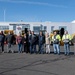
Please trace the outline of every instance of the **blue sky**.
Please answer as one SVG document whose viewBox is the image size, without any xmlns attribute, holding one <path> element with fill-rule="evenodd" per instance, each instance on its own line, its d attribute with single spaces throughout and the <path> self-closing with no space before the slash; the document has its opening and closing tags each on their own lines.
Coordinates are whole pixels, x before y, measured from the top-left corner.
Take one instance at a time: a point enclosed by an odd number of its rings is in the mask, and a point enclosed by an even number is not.
<svg viewBox="0 0 75 75">
<path fill-rule="evenodd" d="M 75 20 L 75 0 L 0 0 L 0 21 L 4 21 L 4 9 L 5 11 L 5 21 L 12 21 L 10 22 L 16 21 L 14 22 L 22 20 L 26 22 L 42 21 L 46 21 L 57 22 L 70 22 L 74 20 Z"/>
</svg>

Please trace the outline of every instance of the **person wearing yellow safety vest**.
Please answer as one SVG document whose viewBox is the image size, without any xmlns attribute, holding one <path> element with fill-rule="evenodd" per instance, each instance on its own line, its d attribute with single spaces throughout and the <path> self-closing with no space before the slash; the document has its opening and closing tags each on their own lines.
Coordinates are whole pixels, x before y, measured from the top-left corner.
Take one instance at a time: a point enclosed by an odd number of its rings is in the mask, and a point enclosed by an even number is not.
<svg viewBox="0 0 75 75">
<path fill-rule="evenodd" d="M 52 34 L 54 34 L 52 37 L 53 46 L 54 50 L 54 54 L 56 54 L 60 55 L 60 43 L 61 39 L 60 35 L 58 35 L 56 31 Z"/>
<path fill-rule="evenodd" d="M 63 37 L 62 36 L 62 40 L 64 43 L 64 47 L 65 55 L 69 55 L 70 51 L 70 44 L 69 43 L 71 40 L 72 39 L 70 34 L 68 34 L 68 31 L 65 31 Z"/>
</svg>

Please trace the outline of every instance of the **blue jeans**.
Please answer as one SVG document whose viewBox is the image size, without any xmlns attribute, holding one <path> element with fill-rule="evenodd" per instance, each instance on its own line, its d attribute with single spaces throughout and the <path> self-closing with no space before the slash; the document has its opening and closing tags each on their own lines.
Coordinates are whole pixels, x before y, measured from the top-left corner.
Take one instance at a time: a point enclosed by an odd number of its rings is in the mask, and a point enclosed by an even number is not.
<svg viewBox="0 0 75 75">
<path fill-rule="evenodd" d="M 32 52 L 36 53 L 36 45 L 30 45 L 30 53 L 34 53 Z"/>
<path fill-rule="evenodd" d="M 40 53 L 44 53 L 44 44 L 40 45 L 42 44 L 39 44 L 39 51 Z"/>
<path fill-rule="evenodd" d="M 22 44 L 18 44 L 18 52 L 21 53 L 22 51 Z"/>
<path fill-rule="evenodd" d="M 64 47 L 65 55 L 67 54 L 68 56 L 70 52 L 70 45 L 68 44 L 64 44 Z"/>
<path fill-rule="evenodd" d="M 60 48 L 59 44 L 53 44 L 54 51 L 55 55 L 56 53 L 60 54 Z"/>
</svg>

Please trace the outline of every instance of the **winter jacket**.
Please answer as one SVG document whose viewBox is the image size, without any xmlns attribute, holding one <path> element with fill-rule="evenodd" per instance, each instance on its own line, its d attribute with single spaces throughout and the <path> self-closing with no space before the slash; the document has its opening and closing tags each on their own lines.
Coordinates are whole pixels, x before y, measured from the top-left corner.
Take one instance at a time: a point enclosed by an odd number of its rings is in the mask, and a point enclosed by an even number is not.
<svg viewBox="0 0 75 75">
<path fill-rule="evenodd" d="M 16 39 L 16 41 L 18 44 L 22 44 L 22 36 L 17 36 Z"/>
<path fill-rule="evenodd" d="M 4 43 L 5 39 L 5 35 L 4 34 L 0 34 L 0 42 L 3 43 Z"/>
<path fill-rule="evenodd" d="M 9 43 L 13 44 L 14 39 L 14 35 L 12 34 L 8 34 L 6 37 L 6 42 Z"/>
<path fill-rule="evenodd" d="M 39 34 L 39 45 L 43 45 L 45 42 L 45 36 L 44 35 L 40 36 Z"/>
<path fill-rule="evenodd" d="M 35 33 L 34 35 L 30 35 L 30 39 L 29 37 L 30 41 L 30 45 L 35 45 L 37 40 Z"/>
</svg>

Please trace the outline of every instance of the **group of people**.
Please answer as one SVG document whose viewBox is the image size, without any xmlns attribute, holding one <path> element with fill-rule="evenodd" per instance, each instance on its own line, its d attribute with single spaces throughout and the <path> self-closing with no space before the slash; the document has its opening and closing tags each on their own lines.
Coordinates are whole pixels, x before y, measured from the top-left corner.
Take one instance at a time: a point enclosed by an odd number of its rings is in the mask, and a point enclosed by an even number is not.
<svg viewBox="0 0 75 75">
<path fill-rule="evenodd" d="M 0 36 L 0 48 L 3 48 L 1 50 L 3 54 L 4 52 L 4 44 L 6 41 L 7 47 L 7 52 L 8 54 L 11 50 L 12 53 L 14 53 L 14 48 L 13 50 L 14 46 L 15 41 L 18 47 L 18 53 L 23 53 L 21 52 L 29 53 L 33 54 L 31 53 L 37 53 L 36 46 L 37 45 L 39 45 L 39 49 L 38 52 L 40 53 L 44 53 L 44 47 L 45 41 L 45 37 L 41 31 L 39 35 L 34 34 L 34 31 L 30 31 L 29 29 L 28 33 L 24 33 L 23 37 L 20 32 L 16 37 L 10 32 L 5 36 L 3 32 L 4 31 L 1 31 Z M 23 49 L 24 49 L 24 50 L 23 51 Z"/>
<path fill-rule="evenodd" d="M 56 54 L 60 55 L 60 41 L 62 40 L 64 43 L 64 53 L 65 55 L 69 55 L 70 53 L 70 43 L 72 40 L 72 38 L 70 34 L 68 34 L 68 31 L 65 31 L 63 37 L 62 35 L 62 39 L 61 36 L 59 34 L 58 35 L 56 31 L 53 32 L 53 36 L 51 37 L 50 38 L 49 33 L 43 34 L 42 30 L 41 32 L 40 30 L 39 35 L 34 34 L 34 31 L 30 31 L 29 29 L 28 33 L 24 33 L 24 36 L 21 36 L 20 32 L 16 37 L 16 39 L 13 34 L 9 32 L 8 35 L 5 36 L 3 33 L 3 31 L 1 32 L 0 37 L 0 47 L 2 47 L 2 53 L 4 53 L 4 41 L 6 41 L 7 45 L 7 52 L 9 52 L 11 50 L 12 53 L 14 53 L 14 50 L 11 48 L 15 45 L 13 45 L 16 40 L 16 44 L 18 45 L 18 53 L 22 53 L 23 52 L 32 54 L 33 53 L 45 54 L 44 53 L 50 54 L 51 51 L 50 46 L 51 42 L 53 44 L 54 54 Z M 74 42 L 74 39 L 73 40 Z"/>
<path fill-rule="evenodd" d="M 62 40 L 64 43 L 64 53 L 65 55 L 69 55 L 70 53 L 70 44 L 72 40 L 72 38 L 70 34 L 68 34 L 68 31 L 65 31 L 63 36 L 62 37 L 61 39 L 60 35 L 58 35 L 55 31 L 53 37 L 52 38 L 54 51 L 54 54 L 56 54 L 60 55 L 60 41 Z"/>
<path fill-rule="evenodd" d="M 29 31 L 28 33 L 24 33 L 24 34 L 23 38 L 20 33 L 16 38 L 16 44 L 18 44 L 18 50 L 21 54 L 22 52 L 23 46 L 24 48 L 24 52 L 32 54 L 32 53 L 36 53 L 40 52 L 38 53 L 44 53 L 44 47 L 45 41 L 45 37 L 41 31 L 39 35 L 34 34 L 34 31 Z M 38 52 L 37 51 L 36 45 L 39 45 L 39 49 Z"/>
</svg>

